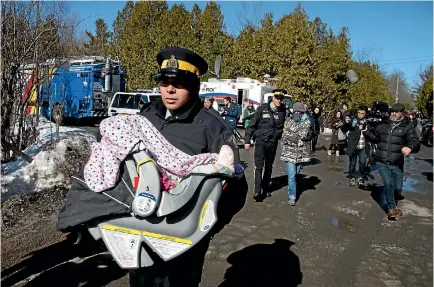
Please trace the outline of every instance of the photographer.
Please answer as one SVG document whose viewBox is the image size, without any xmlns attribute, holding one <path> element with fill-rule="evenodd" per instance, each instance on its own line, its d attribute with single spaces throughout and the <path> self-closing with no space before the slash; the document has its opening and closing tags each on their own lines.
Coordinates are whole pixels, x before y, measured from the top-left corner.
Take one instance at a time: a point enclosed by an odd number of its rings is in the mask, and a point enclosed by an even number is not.
<svg viewBox="0 0 434 287">
<path fill-rule="evenodd" d="M 377 126 L 383 122 L 388 120 L 390 114 L 389 111 L 389 107 L 388 103 L 378 101 L 374 101 L 372 105 L 371 109 L 368 114 L 365 118 L 369 128 L 372 130 Z M 366 142 L 366 146 L 365 150 L 367 155 L 366 174 L 373 179 L 372 171 L 373 173 L 376 169 L 374 155 L 376 151 L 376 144 L 371 142 Z"/>
<path fill-rule="evenodd" d="M 392 104 L 390 118 L 373 128 L 365 128 L 362 133 L 367 140 L 377 144 L 377 149 L 374 155 L 378 171 L 383 179 L 384 183 L 385 200 L 387 205 L 387 215 L 389 219 L 393 219 L 402 214 L 401 210 L 397 209 L 396 202 L 395 193 L 400 193 L 402 188 L 403 176 L 403 166 L 404 156 L 408 156 L 412 153 L 417 153 L 420 148 L 420 144 L 414 128 L 403 115 L 405 108 L 401 103 Z"/>
<path fill-rule="evenodd" d="M 350 186 L 359 186 L 364 184 L 364 180 L 366 169 L 366 141 L 361 131 L 366 129 L 367 125 L 365 118 L 367 114 L 367 106 L 359 106 L 357 116 L 348 122 L 343 126 L 341 130 L 345 133 L 349 131 L 348 140 L 348 144 L 346 153 L 349 155 L 349 174 L 350 178 L 349 182 Z M 357 173 L 356 170 L 357 158 L 359 162 L 359 169 Z"/>
</svg>

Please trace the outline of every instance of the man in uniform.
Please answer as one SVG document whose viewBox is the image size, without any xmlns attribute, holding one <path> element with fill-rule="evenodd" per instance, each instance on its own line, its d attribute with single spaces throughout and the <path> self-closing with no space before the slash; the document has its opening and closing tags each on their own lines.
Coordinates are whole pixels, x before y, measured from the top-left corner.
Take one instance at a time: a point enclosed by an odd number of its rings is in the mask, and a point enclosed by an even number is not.
<svg viewBox="0 0 434 287">
<path fill-rule="evenodd" d="M 164 48 L 157 54 L 157 61 L 160 67 L 160 72 L 156 76 L 160 86 L 161 98 L 144 106 L 139 114 L 148 119 L 162 134 L 167 140 L 177 148 L 190 155 L 194 155 L 202 153 L 218 153 L 223 145 L 229 145 L 234 151 L 235 162 L 239 162 L 239 155 L 232 130 L 228 128 L 222 118 L 214 113 L 204 108 L 199 96 L 200 76 L 207 72 L 208 66 L 205 60 L 194 52 L 179 48 Z M 155 262 L 154 266 L 146 269 L 143 276 L 136 279 L 146 286 L 198 286 L 201 278 L 204 257 L 209 244 L 211 233 L 190 250 L 169 262 Z M 80 220 L 80 214 L 88 214 L 92 212 L 96 217 L 95 205 L 93 210 L 83 202 L 77 200 L 83 192 L 90 195 L 88 187 L 73 178 L 73 185 L 68 195 L 67 202 L 59 215 L 58 230 L 65 230 L 73 225 L 71 221 L 75 223 Z M 228 181 L 228 189 L 247 190 L 247 185 L 244 175 L 236 180 Z M 127 193 L 122 185 L 123 180 L 119 182 L 110 192 L 115 198 L 123 198 Z M 222 194 L 218 210 L 225 210 L 229 209 Z M 97 201 L 104 203 L 105 196 L 92 192 Z M 219 217 L 219 221 L 225 220 L 232 215 L 225 214 Z M 123 178 L 128 178 L 127 168 L 123 168 L 124 172 Z M 101 207 L 102 212 L 106 213 L 111 207 Z M 78 177 L 83 178 L 82 171 Z M 131 182 L 127 181 L 129 185 L 132 189 Z M 238 210 L 230 210 L 236 213 Z"/>
<path fill-rule="evenodd" d="M 254 179 L 255 183 L 254 190 L 254 199 L 260 201 L 265 196 L 271 196 L 269 189 L 272 171 L 272 166 L 275 158 L 278 142 L 282 135 L 283 127 L 286 117 L 286 111 L 285 106 L 282 102 L 286 93 L 285 90 L 278 89 L 273 91 L 273 96 L 269 103 L 264 104 L 259 107 L 253 116 L 245 133 L 245 149 L 250 150 L 250 141 L 254 136 L 256 139 L 254 158 Z"/>
<path fill-rule="evenodd" d="M 235 138 L 232 131 L 228 128 L 222 118 L 211 111 L 204 109 L 199 96 L 200 76 L 206 73 L 208 66 L 205 60 L 194 52 L 179 48 L 168 48 L 161 50 L 157 56 L 158 63 L 161 68 L 160 73 L 156 76 L 159 81 L 161 93 L 161 99 L 144 107 L 141 113 L 157 127 L 171 144 L 190 155 L 205 153 L 218 153 L 222 145 L 229 144 L 234 150 L 235 160 L 239 162 L 239 154 L 235 142 Z M 160 286 L 196 286 L 200 281 L 204 256 L 210 240 L 205 238 L 200 243 L 187 253 L 158 268 L 156 279 L 152 279 L 155 286 L 155 280 L 162 280 L 170 282 Z M 219 203 L 224 205 L 223 199 Z"/>
</svg>

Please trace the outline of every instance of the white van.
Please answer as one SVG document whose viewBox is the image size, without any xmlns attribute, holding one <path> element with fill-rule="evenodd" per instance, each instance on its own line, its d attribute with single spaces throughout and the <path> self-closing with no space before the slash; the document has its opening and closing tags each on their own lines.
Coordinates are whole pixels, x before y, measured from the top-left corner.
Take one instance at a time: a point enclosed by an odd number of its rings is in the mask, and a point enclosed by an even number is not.
<svg viewBox="0 0 434 287">
<path fill-rule="evenodd" d="M 108 114 L 110 116 L 114 116 L 120 114 L 120 115 L 127 114 L 133 115 L 139 113 L 144 104 L 154 101 L 162 96 L 160 93 L 154 93 L 132 92 L 117 92 L 113 97 L 109 107 Z"/>
</svg>

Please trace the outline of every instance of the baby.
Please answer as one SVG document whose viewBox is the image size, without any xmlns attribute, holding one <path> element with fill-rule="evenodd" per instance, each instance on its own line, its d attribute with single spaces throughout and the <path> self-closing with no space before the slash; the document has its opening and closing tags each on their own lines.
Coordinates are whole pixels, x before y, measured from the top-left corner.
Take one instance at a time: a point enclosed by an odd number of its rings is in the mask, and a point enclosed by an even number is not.
<svg viewBox="0 0 434 287">
<path fill-rule="evenodd" d="M 94 191 L 99 192 L 109 189 L 115 186 L 118 179 L 120 166 L 123 161 L 132 151 L 138 150 L 145 150 L 152 158 L 155 162 L 160 173 L 163 188 L 168 191 L 175 186 L 186 176 L 192 172 L 196 173 L 211 174 L 221 173 L 222 174 L 231 175 L 235 172 L 233 151 L 229 146 L 223 145 L 219 153 L 206 153 L 195 155 L 188 155 L 170 144 L 160 132 L 145 117 L 138 115 L 131 115 L 127 116 L 117 116 L 108 118 L 102 121 L 100 125 L 101 141 L 93 145 L 90 158 L 84 169 L 84 178 L 89 188 Z"/>
</svg>

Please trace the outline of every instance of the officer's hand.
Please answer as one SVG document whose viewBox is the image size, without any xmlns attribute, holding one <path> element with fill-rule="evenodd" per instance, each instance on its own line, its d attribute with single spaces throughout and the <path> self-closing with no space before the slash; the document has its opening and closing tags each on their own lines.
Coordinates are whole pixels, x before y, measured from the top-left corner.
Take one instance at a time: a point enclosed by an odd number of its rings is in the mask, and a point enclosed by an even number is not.
<svg viewBox="0 0 434 287">
<path fill-rule="evenodd" d="M 408 147 L 403 147 L 401 150 L 404 155 L 405 157 L 406 155 L 406 157 L 410 155 L 411 151 L 412 150 Z"/>
<path fill-rule="evenodd" d="M 250 148 L 250 144 L 244 144 L 244 148 L 247 150 L 251 149 Z"/>
</svg>

